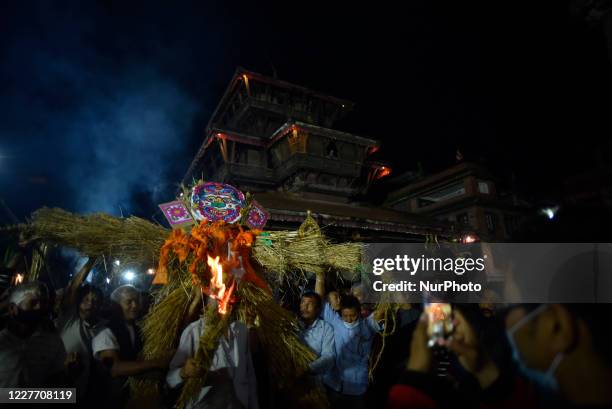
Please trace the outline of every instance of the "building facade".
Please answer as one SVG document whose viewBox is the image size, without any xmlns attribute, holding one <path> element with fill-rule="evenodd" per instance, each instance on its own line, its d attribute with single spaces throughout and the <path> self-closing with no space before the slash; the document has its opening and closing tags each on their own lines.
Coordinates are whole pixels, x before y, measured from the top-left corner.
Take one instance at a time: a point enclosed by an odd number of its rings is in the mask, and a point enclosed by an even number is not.
<svg viewBox="0 0 612 409">
<path fill-rule="evenodd" d="M 191 164 L 183 180 L 184 185 L 199 179 L 227 183 L 254 194 L 254 198 L 270 212 L 270 219 L 267 228 L 292 228 L 301 223 L 309 210 L 329 236 L 344 240 L 375 241 L 423 241 L 427 235 L 436 235 L 442 239 L 454 235 L 452 224 L 425 216 L 391 208 L 384 208 L 356 199 L 364 196 L 373 184 L 390 174 L 391 170 L 388 165 L 371 159 L 371 154 L 379 149 L 380 141 L 333 129 L 335 122 L 349 113 L 353 106 L 351 102 L 321 94 L 303 87 L 238 68 L 206 128 L 203 143 Z"/>
<path fill-rule="evenodd" d="M 393 209 L 419 215 L 425 215 L 437 220 L 451 223 L 464 234 L 472 233 L 474 237 L 484 241 L 494 242 L 510 240 L 525 218 L 529 205 L 512 195 L 501 195 L 497 190 L 498 180 L 483 167 L 474 163 L 464 162 L 437 173 L 422 178 L 392 192 L 388 195 L 385 205 Z"/>
</svg>

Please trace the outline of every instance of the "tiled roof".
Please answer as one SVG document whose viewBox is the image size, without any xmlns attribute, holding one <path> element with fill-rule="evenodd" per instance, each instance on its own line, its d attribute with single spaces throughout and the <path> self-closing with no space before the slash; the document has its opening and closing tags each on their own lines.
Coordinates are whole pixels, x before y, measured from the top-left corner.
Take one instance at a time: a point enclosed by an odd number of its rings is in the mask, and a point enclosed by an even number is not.
<svg viewBox="0 0 612 409">
<path fill-rule="evenodd" d="M 294 194 L 279 192 L 263 192 L 254 194 L 254 198 L 271 214 L 271 220 L 296 221 L 301 221 L 309 209 L 316 218 L 322 219 L 326 223 L 346 227 L 426 234 L 451 234 L 451 225 L 420 215 L 416 215 L 387 208 L 356 204 L 342 203 L 309 199 Z"/>
</svg>

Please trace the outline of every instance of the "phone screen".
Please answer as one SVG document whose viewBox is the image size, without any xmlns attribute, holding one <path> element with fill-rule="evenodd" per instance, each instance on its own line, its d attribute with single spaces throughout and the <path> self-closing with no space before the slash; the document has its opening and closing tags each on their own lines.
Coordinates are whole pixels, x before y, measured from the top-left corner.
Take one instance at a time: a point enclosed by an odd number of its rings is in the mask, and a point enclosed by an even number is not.
<svg viewBox="0 0 612 409">
<path fill-rule="evenodd" d="M 437 344 L 440 340 L 448 338 L 453 331 L 452 308 L 451 304 L 447 303 L 429 303 L 425 305 L 425 312 L 428 318 L 428 326 L 427 331 L 429 339 L 428 345 L 432 347 Z"/>
</svg>

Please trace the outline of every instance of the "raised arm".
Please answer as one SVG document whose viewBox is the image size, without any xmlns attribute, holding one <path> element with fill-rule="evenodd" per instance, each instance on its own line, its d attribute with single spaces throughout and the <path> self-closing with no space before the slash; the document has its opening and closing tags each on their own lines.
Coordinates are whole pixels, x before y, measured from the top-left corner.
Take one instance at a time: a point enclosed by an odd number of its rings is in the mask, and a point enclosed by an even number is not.
<svg viewBox="0 0 612 409">
<path fill-rule="evenodd" d="M 322 272 L 317 272 L 316 274 L 315 291 L 321 298 L 324 302 L 325 298 L 325 274 Z"/>
<path fill-rule="evenodd" d="M 62 302 L 62 307 L 72 306 L 76 301 L 76 294 L 78 289 L 85 280 L 86 279 L 97 260 L 97 257 L 90 257 L 83 267 L 79 271 L 70 282 L 66 293 Z"/>
</svg>

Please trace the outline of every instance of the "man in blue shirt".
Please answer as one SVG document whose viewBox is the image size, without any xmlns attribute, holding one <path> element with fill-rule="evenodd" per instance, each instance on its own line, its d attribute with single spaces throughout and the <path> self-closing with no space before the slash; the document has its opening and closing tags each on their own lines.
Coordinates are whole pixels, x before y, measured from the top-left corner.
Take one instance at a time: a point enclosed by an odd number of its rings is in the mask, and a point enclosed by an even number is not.
<svg viewBox="0 0 612 409">
<path fill-rule="evenodd" d="M 378 321 L 377 311 L 365 318 L 360 317 L 361 307 L 359 301 L 353 296 L 348 295 L 341 298 L 340 316 L 335 312 L 327 301 L 323 307 L 321 315 L 324 320 L 332 326 L 334 333 L 336 356 L 336 370 L 324 377 L 324 382 L 329 388 L 329 397 L 333 408 L 348 407 L 355 409 L 365 408 L 365 394 L 368 388 L 369 357 L 374 336 L 382 328 Z M 316 291 L 322 298 L 325 294 L 324 276 L 317 273 L 316 284 Z"/>
<path fill-rule="evenodd" d="M 317 359 L 310 363 L 309 368 L 309 374 L 316 376 L 319 383 L 324 376 L 330 373 L 334 366 L 335 360 L 334 332 L 332 327 L 327 323 L 319 318 L 322 303 L 321 298 L 317 293 L 311 291 L 306 293 L 301 297 L 300 310 L 300 316 L 302 328 L 302 337 L 307 346 L 317 355 Z"/>
</svg>

